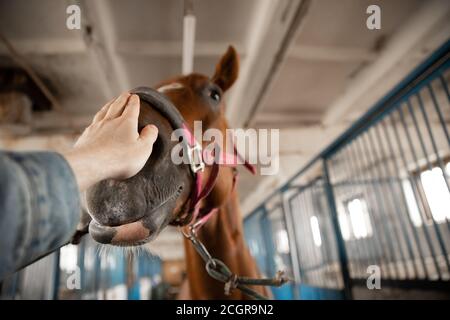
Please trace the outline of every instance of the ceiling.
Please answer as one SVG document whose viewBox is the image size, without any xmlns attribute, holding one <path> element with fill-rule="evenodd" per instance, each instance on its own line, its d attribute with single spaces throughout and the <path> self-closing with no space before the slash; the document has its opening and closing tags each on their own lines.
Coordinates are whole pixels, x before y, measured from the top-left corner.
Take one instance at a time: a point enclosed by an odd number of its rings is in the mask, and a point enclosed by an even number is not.
<svg viewBox="0 0 450 320">
<path fill-rule="evenodd" d="M 243 171 L 239 188 L 244 214 L 250 212 L 258 203 L 336 137 L 432 51 L 450 37 L 450 1 L 390 0 L 304 0 L 194 0 L 194 11 L 197 19 L 194 70 L 211 76 L 218 59 L 230 43 L 236 47 L 241 57 L 240 78 L 229 94 L 227 114 L 232 125 L 280 129 L 280 170 L 277 175 L 253 177 Z M 71 1 L 49 0 L 0 0 L 0 32 L 9 40 L 28 63 L 46 82 L 64 109 L 65 116 L 45 112 L 34 116 L 35 127 L 25 135 L 0 138 L 0 146 L 14 149 L 66 149 L 93 115 L 104 103 L 124 90 L 141 85 L 151 85 L 181 72 L 181 51 L 183 4 L 181 0 L 121 0 Z M 81 5 L 82 30 L 66 29 L 66 7 L 71 4 Z M 381 30 L 369 30 L 366 26 L 366 8 L 373 3 L 381 6 Z M 0 66 L 15 66 L 4 46 L 0 42 Z M 172 234 L 167 240 L 168 245 L 174 242 Z"/>
</svg>

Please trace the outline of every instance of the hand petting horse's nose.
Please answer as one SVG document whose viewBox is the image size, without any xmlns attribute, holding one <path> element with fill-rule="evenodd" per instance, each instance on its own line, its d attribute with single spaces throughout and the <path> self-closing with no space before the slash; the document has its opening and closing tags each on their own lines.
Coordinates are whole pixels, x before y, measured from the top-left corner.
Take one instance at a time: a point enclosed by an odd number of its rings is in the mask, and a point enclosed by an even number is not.
<svg viewBox="0 0 450 320">
<path fill-rule="evenodd" d="M 116 99 L 106 104 L 95 116 L 90 126 L 86 128 L 76 143 L 73 149 L 64 155 L 73 169 L 76 176 L 80 189 L 84 190 L 101 180 L 110 179 L 125 179 L 133 176 L 140 171 L 151 154 L 153 145 L 156 140 L 158 133 L 157 127 L 153 125 L 146 125 L 139 135 L 138 128 L 138 120 L 140 108 L 139 96 L 125 92 Z"/>
</svg>

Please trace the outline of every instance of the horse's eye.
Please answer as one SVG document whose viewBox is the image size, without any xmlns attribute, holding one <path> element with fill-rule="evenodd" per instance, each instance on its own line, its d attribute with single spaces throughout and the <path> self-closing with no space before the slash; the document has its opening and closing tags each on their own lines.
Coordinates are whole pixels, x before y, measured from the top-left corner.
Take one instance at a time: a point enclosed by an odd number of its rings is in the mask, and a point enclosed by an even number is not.
<svg viewBox="0 0 450 320">
<path fill-rule="evenodd" d="M 220 100 L 220 93 L 216 90 L 214 89 L 210 91 L 210 98 L 217 102 L 221 101 Z"/>
</svg>

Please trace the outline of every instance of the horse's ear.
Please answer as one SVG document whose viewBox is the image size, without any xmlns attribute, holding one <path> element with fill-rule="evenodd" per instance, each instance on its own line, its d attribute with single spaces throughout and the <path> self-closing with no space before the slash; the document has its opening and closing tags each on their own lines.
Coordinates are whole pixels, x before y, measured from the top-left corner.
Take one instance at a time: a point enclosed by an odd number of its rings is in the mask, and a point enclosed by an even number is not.
<svg viewBox="0 0 450 320">
<path fill-rule="evenodd" d="M 236 80 L 238 76 L 239 66 L 239 58 L 237 53 L 233 46 L 229 46 L 226 52 L 222 57 L 216 67 L 215 73 L 211 80 L 218 85 L 224 92 L 231 87 Z"/>
</svg>

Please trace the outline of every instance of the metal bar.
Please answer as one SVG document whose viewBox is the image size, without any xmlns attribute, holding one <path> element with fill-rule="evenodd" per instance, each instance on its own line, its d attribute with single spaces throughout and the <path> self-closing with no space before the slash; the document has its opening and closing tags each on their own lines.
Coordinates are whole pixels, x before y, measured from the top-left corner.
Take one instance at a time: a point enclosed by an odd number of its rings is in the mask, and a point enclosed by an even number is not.
<svg viewBox="0 0 450 320">
<path fill-rule="evenodd" d="M 326 259 L 327 253 L 325 248 L 326 246 L 323 230 L 323 220 L 322 211 L 317 206 L 320 202 L 320 194 L 317 190 L 318 180 L 311 186 L 311 196 L 312 204 L 314 208 L 314 216 L 318 219 L 319 232 L 321 239 L 321 244 L 318 249 L 320 250 L 320 261 L 317 261 L 323 265 L 322 269 L 326 269 Z M 323 276 L 324 270 L 320 271 L 321 275 L 320 277 L 322 281 L 322 285 L 326 288 L 325 278 L 327 278 Z M 317 247 L 316 250 L 317 252 Z"/>
<path fill-rule="evenodd" d="M 447 97 L 447 98 L 449 102 L 450 103 L 450 90 L 449 90 L 447 82 L 444 77 L 442 71 L 439 76 L 439 78 L 440 80 Z M 450 104 L 449 105 L 450 108 Z"/>
<path fill-rule="evenodd" d="M 372 220 L 372 224 L 374 229 L 374 234 L 376 239 L 375 243 L 378 244 L 378 254 L 382 265 L 387 272 L 390 278 L 395 278 L 396 274 L 391 275 L 390 272 L 391 270 L 389 264 L 389 251 L 387 251 L 386 247 L 383 242 L 387 242 L 385 237 L 386 233 L 384 229 L 384 224 L 377 221 L 380 210 L 377 201 L 374 201 L 373 196 L 372 197 L 373 192 L 370 192 L 369 187 L 374 188 L 373 184 L 369 183 L 363 183 L 364 188 L 364 192 L 366 196 L 370 210 L 369 215 Z M 358 142 L 354 141 L 349 144 L 349 150 L 350 158 L 354 160 L 355 168 L 359 168 L 359 175 L 365 179 L 366 174 L 367 170 L 363 167 L 367 164 L 365 164 L 365 158 L 363 158 L 361 153 L 359 153 L 356 150 Z M 361 158 L 357 157 L 358 153 L 361 156 Z M 383 239 L 382 240 L 381 235 L 384 235 Z M 359 163 L 359 166 L 355 164 Z M 370 176 L 367 177 L 370 179 Z"/>
<path fill-rule="evenodd" d="M 358 260 L 359 254 L 358 249 L 355 242 L 350 239 L 346 242 L 344 238 L 344 242 L 347 252 L 348 261 L 349 267 L 349 273 L 352 278 L 358 274 L 359 270 Z M 334 194 L 337 196 L 338 192 L 345 195 L 345 193 L 337 189 L 333 180 L 337 180 L 338 176 L 335 172 L 334 168 L 339 166 L 340 157 L 342 156 L 341 152 L 337 152 L 333 157 L 329 159 L 329 165 L 330 181 L 333 181 L 334 190 L 335 190 Z M 346 214 L 347 214 L 347 209 L 344 209 Z M 331 176 L 333 175 L 337 176 L 334 178 Z M 339 220 L 339 212 L 338 214 L 338 222 Z"/>
<path fill-rule="evenodd" d="M 324 271 L 321 273 L 326 273 L 326 271 L 329 271 L 329 267 L 328 258 L 329 256 L 327 248 L 328 242 L 327 235 L 324 231 L 326 221 L 325 216 L 325 212 L 322 207 L 318 207 L 315 216 L 317 217 L 319 224 L 319 230 L 321 238 L 322 243 L 320 247 L 321 251 L 321 263 L 322 261 Z M 321 196 L 323 192 L 323 185 L 318 185 L 324 182 L 317 180 L 312 187 L 315 195 L 314 199 L 316 200 L 316 206 L 321 206 Z M 327 278 L 322 276 L 323 282 L 324 287 L 329 287 L 326 282 Z"/>
<path fill-rule="evenodd" d="M 347 252 L 349 267 L 350 276 L 353 278 L 357 277 L 358 273 L 360 272 L 359 267 L 359 254 L 358 249 L 355 242 L 350 239 L 347 241 L 344 239 Z M 332 167 L 333 161 L 338 165 L 342 154 L 339 152 L 335 154 L 334 160 L 328 160 L 330 162 L 329 166 L 330 176 L 334 170 L 330 170 L 335 166 Z M 338 190 L 334 186 L 334 194 L 337 198 Z M 348 215 L 347 209 L 344 209 L 346 214 Z M 345 196 L 345 192 L 338 192 L 344 194 Z M 339 212 L 338 214 L 338 222 L 339 220 Z M 331 176 L 330 177 L 330 181 L 332 181 Z"/>
<path fill-rule="evenodd" d="M 371 186 L 375 194 L 377 206 L 379 210 L 375 210 L 378 212 L 379 219 L 382 223 L 384 232 L 385 239 L 389 249 L 390 254 L 389 265 L 389 269 L 393 270 L 394 278 L 399 278 L 400 274 L 400 271 L 396 262 L 397 259 L 396 252 L 393 246 L 394 240 L 390 237 L 393 236 L 389 229 L 389 226 L 384 218 L 382 213 L 386 211 L 384 203 L 382 194 L 380 192 L 379 187 L 378 189 L 375 184 Z M 365 155 L 365 161 L 368 174 L 369 178 L 373 178 L 374 176 L 371 169 L 368 169 L 373 166 L 374 162 L 367 148 L 367 143 L 363 143 L 363 136 L 358 141 L 361 149 L 359 154 Z"/>
<path fill-rule="evenodd" d="M 304 194 L 301 190 L 295 199 L 298 205 L 298 209 L 296 213 L 296 220 L 300 222 L 296 224 L 300 227 L 299 234 L 302 234 L 304 238 L 306 235 L 305 223 L 302 218 L 304 209 L 303 206 L 304 200 L 303 202 Z M 302 271 L 308 269 L 311 261 L 311 254 L 310 249 L 307 242 L 303 241 L 302 242 L 300 238 L 296 238 L 302 249 L 299 253 L 303 259 L 300 259 Z M 303 282 L 308 283 L 312 282 L 311 276 L 308 272 L 304 271 Z"/>
<path fill-rule="evenodd" d="M 355 142 L 351 142 L 345 147 L 347 148 L 343 151 L 346 152 L 350 163 L 349 169 L 355 173 L 355 179 L 357 186 L 360 186 L 362 192 L 365 200 L 368 206 L 368 214 L 372 229 L 372 235 L 375 241 L 364 240 L 366 246 L 366 250 L 369 254 L 368 257 L 367 262 L 373 264 L 382 265 L 378 262 L 384 260 L 380 255 L 382 255 L 381 244 L 378 238 L 378 233 L 377 226 L 373 220 L 370 211 L 369 205 L 371 200 L 369 195 L 365 189 L 364 190 L 365 185 L 358 182 L 359 181 L 360 173 L 358 163 L 353 156 L 351 145 Z M 355 190 L 357 190 L 359 194 L 360 192 L 355 186 Z M 380 247 L 376 247 L 379 243 Z"/>
<path fill-rule="evenodd" d="M 401 106 L 398 110 L 403 128 L 408 141 L 408 142 L 413 159 L 416 166 L 419 164 L 418 158 L 411 138 L 409 130 L 405 121 L 403 112 Z M 426 221 L 426 216 L 424 213 L 423 217 L 423 221 L 424 221 L 422 230 L 423 230 L 429 245 L 430 250 L 433 262 L 434 265 L 439 278 L 441 277 L 441 271 L 436 259 L 436 252 L 432 242 L 425 223 Z M 418 189 L 417 182 L 414 178 L 414 190 L 421 196 L 421 200 L 425 211 L 425 200 L 422 196 Z"/>
<path fill-rule="evenodd" d="M 304 218 L 306 209 L 305 204 L 306 200 L 306 196 L 304 191 L 306 188 L 299 194 L 298 202 L 299 206 L 298 218 L 300 221 L 300 225 L 302 229 L 303 238 L 310 234 L 307 228 L 307 222 Z M 312 242 L 310 241 L 303 241 L 302 243 L 305 250 L 305 257 L 304 261 L 305 265 L 305 270 L 309 268 L 311 264 L 314 264 L 311 248 L 310 246 Z M 315 280 L 314 275 L 309 272 L 305 271 L 306 283 L 314 284 Z"/>
<path fill-rule="evenodd" d="M 266 255 L 266 262 L 269 270 L 269 274 L 275 274 L 276 272 L 276 267 L 274 262 L 275 252 L 274 246 L 273 243 L 273 237 L 269 219 L 268 217 L 269 215 L 267 208 L 266 209 L 265 207 L 260 220 L 261 227 L 264 233 L 264 246 L 265 244 L 267 254 Z"/>
<path fill-rule="evenodd" d="M 445 136 L 447 140 L 448 145 L 450 146 L 450 136 L 445 123 L 445 120 L 440 109 L 439 104 L 436 97 L 435 93 L 430 84 L 428 84 L 427 87 L 431 97 L 435 110 L 437 114 L 442 128 Z"/>
<path fill-rule="evenodd" d="M 303 218 L 303 222 L 304 234 L 308 234 L 310 239 L 312 238 L 312 232 L 310 224 L 310 219 L 309 221 L 311 211 L 310 210 L 310 206 L 308 193 L 310 186 L 305 189 L 302 193 L 304 200 L 302 202 L 304 210 L 301 210 L 300 214 Z M 309 260 L 311 266 L 317 264 L 317 257 L 316 252 L 315 245 L 313 241 L 306 241 L 307 249 L 308 254 L 309 252 L 308 262 Z M 316 273 L 314 272 L 310 275 L 314 280 L 314 284 L 317 286 L 320 280 Z"/>
<path fill-rule="evenodd" d="M 402 238 L 398 233 L 396 229 L 396 223 L 390 217 L 396 218 L 395 211 L 394 213 L 395 208 L 395 204 L 393 205 L 387 200 L 388 196 L 384 197 L 382 196 L 381 198 L 384 204 L 386 216 L 392 224 L 389 224 L 393 227 L 392 230 L 394 233 L 399 252 L 400 252 L 400 260 L 396 260 L 396 264 L 400 263 L 406 277 L 407 272 L 406 267 L 406 258 L 405 253 L 403 250 L 401 242 Z M 374 156 L 374 165 L 376 173 L 379 177 L 383 176 L 382 171 L 379 165 L 375 164 L 377 160 L 381 163 L 385 163 L 385 159 L 380 158 L 375 145 L 374 140 L 369 130 L 366 134 L 366 138 L 367 137 L 372 150 L 372 155 Z M 391 192 L 386 192 L 389 194 Z M 385 188 L 383 185 L 383 189 Z"/>
<path fill-rule="evenodd" d="M 77 262 L 79 266 L 80 270 L 80 280 L 81 288 L 85 288 L 86 287 L 85 262 L 84 264 L 86 244 L 87 240 L 85 239 L 78 244 L 78 257 Z"/>
<path fill-rule="evenodd" d="M 439 152 L 436 143 L 430 123 L 430 122 L 424 108 L 423 101 L 420 92 L 417 95 L 418 100 L 419 104 L 419 108 L 423 117 L 427 130 L 431 143 L 433 151 L 435 154 L 437 159 L 438 165 L 442 171 L 443 177 L 450 195 L 450 184 L 448 180 L 449 179 L 445 166 L 442 161 L 441 157 L 439 156 Z M 426 154 L 427 160 L 428 163 L 428 154 Z M 449 146 L 450 144 L 450 139 L 449 141 Z M 444 123 L 444 127 L 445 129 L 445 125 Z"/>
<path fill-rule="evenodd" d="M 397 157 L 395 157 L 393 163 L 394 161 L 394 171 L 397 172 L 398 186 L 401 191 L 404 206 L 405 210 L 405 214 L 404 218 L 412 231 L 415 243 L 417 247 L 421 264 L 426 276 L 428 272 L 425 264 L 424 255 L 420 243 L 416 227 L 414 225 L 408 214 L 409 210 L 408 205 L 406 201 L 406 196 L 403 188 L 401 182 L 401 173 L 400 166 L 397 162 Z M 399 155 L 403 162 L 403 166 L 407 174 L 408 179 L 410 179 L 409 172 L 407 167 L 407 163 L 404 154 L 403 147 L 399 138 L 395 122 L 392 115 L 388 117 L 391 121 L 392 126 L 394 131 L 394 137 L 397 143 L 397 150 L 399 150 Z M 387 139 L 390 152 L 394 155 L 394 148 L 391 139 Z M 383 128 L 386 136 L 390 135 L 389 134 L 385 122 L 382 122 Z M 416 203 L 418 204 L 417 198 L 415 198 Z M 416 197 L 414 192 L 412 196 Z M 417 269 L 416 274 L 418 275 Z"/>
<path fill-rule="evenodd" d="M 399 226 L 405 242 L 406 248 L 412 263 L 414 272 L 411 276 L 411 278 L 417 277 L 417 269 L 413 259 L 415 259 L 414 252 L 412 248 L 407 230 L 406 231 L 404 222 L 402 218 L 403 214 L 401 210 L 402 205 L 405 210 L 407 209 L 404 203 L 399 203 L 399 197 L 395 195 L 401 195 L 404 200 L 402 190 L 400 185 L 400 192 L 395 187 L 393 180 L 394 175 L 395 175 L 388 164 L 388 154 L 386 153 L 382 138 L 380 132 L 380 125 L 376 125 L 374 128 L 374 131 L 377 138 L 381 156 L 386 161 L 382 161 L 385 175 L 389 178 L 389 188 L 391 192 L 388 193 L 392 202 L 393 208 L 396 209 L 393 215 L 396 219 Z M 392 149 L 389 148 L 390 156 L 395 158 L 395 154 Z M 388 135 L 387 137 L 386 135 L 384 140 L 390 143 Z M 409 268 L 406 264 L 407 273 L 409 273 Z M 408 263 L 407 261 L 404 262 Z"/>
<path fill-rule="evenodd" d="M 438 164 L 442 172 L 443 177 L 446 185 L 450 196 L 450 187 L 449 176 L 446 169 L 445 165 L 440 157 L 436 142 L 431 125 L 425 110 L 422 98 L 419 91 L 417 95 L 418 100 L 420 109 L 427 129 L 432 146 L 434 152 L 436 156 Z M 440 112 L 436 98 L 430 86 L 428 84 L 428 89 L 429 89 L 432 100 L 441 123 L 441 125 L 446 135 L 449 146 L 450 146 L 450 139 L 448 136 L 448 132 L 443 118 Z M 445 215 L 446 224 L 448 229 L 450 230 L 449 218 Z"/>
<path fill-rule="evenodd" d="M 298 243 L 298 239 L 299 239 L 297 232 L 297 228 L 294 227 L 296 223 L 294 216 L 293 202 L 297 200 L 298 194 L 296 194 L 287 200 L 289 207 L 289 212 L 288 216 L 289 216 L 291 221 L 291 225 L 290 226 L 288 225 L 289 229 L 292 229 L 292 235 L 294 239 L 296 252 L 298 268 L 299 280 L 299 285 L 303 280 L 305 276 L 305 275 L 303 271 L 302 256 L 300 246 Z"/>
<path fill-rule="evenodd" d="M 419 128 L 417 120 L 411 104 L 409 100 L 407 100 L 407 106 L 413 121 L 416 132 L 417 133 L 422 150 L 427 163 L 427 166 L 430 171 L 432 170 L 432 165 L 428 156 L 427 150 Z M 431 220 L 438 240 L 440 248 L 445 259 L 447 270 L 450 270 L 450 264 L 444 240 L 443 239 L 439 227 L 436 222 L 432 213 L 431 216 Z M 420 96 L 418 96 L 419 100 L 419 106 L 422 105 L 421 102 Z M 441 273 L 441 270 L 438 271 Z M 440 276 L 442 277 L 442 273 Z M 450 193 L 450 188 L 449 191 Z"/>
<path fill-rule="evenodd" d="M 350 239 L 345 243 L 352 246 L 355 253 L 354 261 L 355 267 L 355 275 L 349 274 L 354 278 L 360 277 L 364 275 L 366 270 L 362 264 L 362 254 L 358 245 L 356 237 L 354 239 Z M 350 174 L 351 170 L 347 170 L 343 169 L 343 172 L 347 174 L 347 178 L 350 183 L 347 185 L 346 190 L 348 192 L 342 192 L 345 196 L 346 199 L 353 198 L 356 196 L 352 193 L 353 189 L 352 185 L 355 183 L 351 179 Z M 335 154 L 340 158 L 340 163 L 345 163 L 344 168 L 347 167 L 347 163 L 344 158 L 344 150 L 342 149 L 339 153 Z M 346 207 L 344 209 L 349 217 L 351 216 Z M 353 258 L 349 257 L 349 263 L 352 264 L 352 259 Z M 338 191 L 335 186 L 335 195 Z"/>
<path fill-rule="evenodd" d="M 323 248 L 325 252 L 324 261 L 326 270 L 328 274 L 333 274 L 335 270 L 333 268 L 333 252 L 336 248 L 331 240 L 329 236 L 331 233 L 330 213 L 326 199 L 325 192 L 323 184 L 323 179 L 317 182 L 316 186 L 318 190 L 319 198 L 319 203 L 322 207 L 318 209 L 322 214 L 322 227 L 323 232 L 321 233 L 323 241 Z M 327 284 L 327 287 L 332 288 L 336 288 L 336 284 L 333 279 L 329 278 L 329 284 Z"/>
<path fill-rule="evenodd" d="M 317 218 L 314 202 L 314 192 L 313 194 L 314 183 L 312 183 L 306 190 L 308 196 L 307 209 L 308 207 L 306 220 L 307 222 L 306 226 L 307 225 L 310 231 L 312 236 L 313 236 L 313 232 L 311 224 L 311 219 L 313 215 Z M 320 249 L 319 249 L 317 245 L 313 242 L 311 246 L 314 258 L 315 264 L 317 265 L 321 265 L 322 263 L 321 258 L 322 258 Z M 320 286 L 324 285 L 322 283 L 322 278 L 319 273 L 321 272 L 318 270 L 313 270 L 314 273 L 317 281 L 316 285 L 320 287 Z"/>
<path fill-rule="evenodd" d="M 313 232 L 311 226 L 310 220 L 313 215 L 315 215 L 314 207 L 312 203 L 313 197 L 312 193 L 312 189 L 313 183 L 307 188 L 305 190 L 305 197 L 308 201 L 305 201 L 306 210 L 304 211 L 305 219 L 305 226 L 312 238 L 313 238 Z M 316 245 L 313 241 L 309 241 L 312 257 L 313 263 L 317 265 L 321 263 L 319 254 Z M 313 274 L 315 279 L 315 283 L 317 286 L 321 286 L 321 278 L 316 270 L 313 271 Z"/>
<path fill-rule="evenodd" d="M 60 249 L 56 250 L 54 258 L 54 266 L 53 279 L 52 298 L 54 300 L 58 300 L 59 295 L 60 277 Z"/>
<path fill-rule="evenodd" d="M 299 238 L 297 238 L 297 242 L 298 241 L 301 247 L 299 253 L 304 259 L 300 258 L 301 268 L 303 271 L 303 282 L 311 284 L 313 280 L 310 274 L 306 271 L 309 267 L 311 260 L 310 255 L 311 257 L 310 249 L 308 245 L 303 241 Z M 298 195 L 296 196 L 295 200 L 297 203 L 297 208 L 298 208 L 296 216 L 297 224 L 300 228 L 299 233 L 305 237 L 306 235 L 305 223 L 302 220 L 302 212 L 303 210 L 302 205 L 304 196 L 303 191 L 300 191 Z"/>
<path fill-rule="evenodd" d="M 363 247 L 363 252 L 367 252 L 366 263 L 372 263 L 369 261 L 376 262 L 372 258 L 376 255 L 376 251 L 372 245 L 372 241 L 369 241 L 368 238 L 360 238 L 359 241 L 361 243 L 364 248 Z M 350 155 L 350 147 L 348 144 L 343 150 L 343 152 L 347 154 L 346 155 L 348 159 L 348 163 L 347 168 L 349 176 L 353 173 L 356 173 L 356 164 L 351 160 L 353 160 L 351 156 Z M 357 180 L 355 175 L 355 181 L 352 187 L 352 194 L 353 192 L 355 197 L 356 196 L 361 193 L 358 189 L 357 186 L 358 185 Z M 365 276 L 367 273 L 367 266 L 365 266 L 363 270 Z M 365 197 L 363 200 L 366 201 Z M 370 218 L 370 213 L 369 215 L 369 220 Z M 373 234 L 375 233 L 374 231 Z"/>
<path fill-rule="evenodd" d="M 316 163 L 324 158 L 328 158 L 345 143 L 357 135 L 367 127 L 367 123 L 383 115 L 385 110 L 397 104 L 414 90 L 420 87 L 431 78 L 442 74 L 442 69 L 448 68 L 449 64 L 449 56 L 450 40 L 448 40 L 415 69 L 387 94 L 384 98 L 379 101 L 366 113 L 333 142 L 315 156 L 282 186 L 274 190 L 271 194 L 266 197 L 266 201 L 271 199 L 282 189 L 292 184 L 298 178 L 308 170 Z"/>
<path fill-rule="evenodd" d="M 445 181 L 449 190 L 448 174 L 438 152 L 436 141 L 433 135 L 441 132 L 431 126 L 420 96 L 420 90 L 427 88 L 436 111 L 445 137 L 450 146 L 449 132 L 445 124 L 444 115 L 431 85 L 431 81 L 438 77 L 450 102 L 449 88 L 442 71 L 450 66 L 449 42 L 412 73 L 375 106 L 334 142 L 311 161 L 280 190 L 288 188 L 291 183 L 318 161 L 322 161 L 325 178 L 324 190 L 331 213 L 331 222 L 337 242 L 339 262 L 342 267 L 342 251 L 346 257 L 347 279 L 343 268 L 344 289 L 351 291 L 352 281 L 349 270 L 351 253 L 355 253 L 357 268 L 365 261 L 373 259 L 382 261 L 386 258 L 388 262 L 387 269 L 399 279 L 402 269 L 407 277 L 418 277 L 419 273 L 416 262 L 417 252 L 426 277 L 431 277 L 425 255 L 423 251 L 426 247 L 419 237 L 419 230 L 408 215 L 409 209 L 402 183 L 401 163 L 395 153 L 394 143 L 401 146 L 402 142 L 391 113 L 398 108 L 401 121 L 415 165 L 419 166 L 417 155 L 402 112 L 402 101 L 406 101 L 411 114 L 420 144 L 429 168 L 431 163 L 427 149 L 409 100 L 416 95 L 421 112 Z M 329 255 L 325 246 L 326 240 L 322 233 L 321 259 L 318 258 L 319 252 L 311 241 L 304 243 L 298 237 L 297 231 L 305 230 L 304 234 L 312 234 L 309 221 L 300 221 L 308 218 L 312 214 L 319 216 L 318 203 L 314 201 L 319 194 L 318 185 L 310 184 L 308 188 L 303 188 L 295 200 L 299 202 L 300 211 L 298 228 L 292 225 L 298 262 L 299 272 L 307 272 L 312 282 L 325 281 L 319 277 L 324 267 L 316 262 L 326 261 Z M 377 239 L 371 242 L 363 241 L 356 245 L 355 250 L 351 250 L 350 244 L 343 241 L 337 211 L 335 194 L 343 195 L 355 193 L 357 190 L 365 194 L 373 209 L 369 213 L 369 218 L 375 220 L 379 216 L 378 222 L 371 227 L 382 232 L 373 232 Z M 430 213 L 435 233 L 428 229 L 425 218 L 421 229 L 428 245 L 433 263 L 440 279 L 444 270 L 438 263 L 439 246 L 445 258 L 447 270 L 450 271 L 446 244 L 443 240 L 440 227 Z M 360 173 L 355 173 L 359 159 L 356 152 L 354 158 L 342 158 L 350 181 L 345 183 L 336 183 L 329 177 L 333 168 L 333 160 L 341 155 L 351 155 L 360 143 L 367 152 L 358 153 L 368 163 L 366 170 L 370 180 L 366 183 L 357 177 L 366 175 L 362 167 Z M 412 187 L 415 200 L 423 219 L 431 210 L 421 187 L 420 178 L 413 177 L 413 173 L 408 170 L 408 163 L 401 147 L 400 158 Z M 370 254 L 366 257 L 360 254 L 358 250 L 377 252 L 376 245 L 380 247 L 380 256 Z M 390 117 L 396 140 L 391 139 L 386 124 Z M 311 265 L 310 261 L 320 268 L 311 274 L 309 267 L 303 268 L 305 263 Z M 386 217 L 392 218 L 395 228 L 391 232 Z M 293 213 L 293 207 L 296 203 L 289 201 L 293 223 L 296 219 Z M 380 120 L 380 124 L 370 132 L 370 128 Z M 373 138 L 373 132 L 376 136 L 377 150 Z M 363 141 L 369 141 L 373 147 L 369 147 Z M 408 260 L 412 260 L 413 273 Z M 348 143 L 356 138 L 354 145 Z M 300 258 L 306 254 L 307 261 Z M 387 242 L 383 245 L 383 238 Z M 371 195 L 370 188 L 374 191 Z"/>
<path fill-rule="evenodd" d="M 324 185 L 330 210 L 334 232 L 336 238 L 336 242 L 338 250 L 339 261 L 343 279 L 344 287 L 344 295 L 346 299 L 352 299 L 352 288 L 351 280 L 348 268 L 348 260 L 344 239 L 343 239 L 339 224 L 333 188 L 330 181 L 327 160 L 323 159 L 322 163 L 323 167 Z"/>
<path fill-rule="evenodd" d="M 296 236 L 297 238 L 296 232 L 294 227 L 294 223 L 291 210 L 290 209 L 290 204 L 289 200 L 284 198 L 284 193 L 280 193 L 281 200 L 283 213 L 284 222 L 286 227 L 288 238 L 290 252 L 289 257 L 290 257 L 293 274 L 295 282 L 293 286 L 293 293 L 294 299 L 298 300 L 300 298 L 299 294 L 299 290 L 297 290 L 297 284 L 300 284 L 301 279 L 301 275 Z"/>
<path fill-rule="evenodd" d="M 97 292 L 101 290 L 101 266 L 100 257 L 99 255 L 95 255 L 94 258 L 94 277 L 95 277 L 93 289 L 96 294 L 97 294 Z"/>
</svg>

